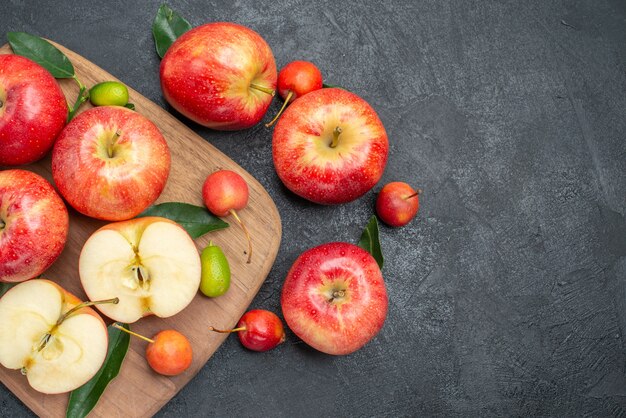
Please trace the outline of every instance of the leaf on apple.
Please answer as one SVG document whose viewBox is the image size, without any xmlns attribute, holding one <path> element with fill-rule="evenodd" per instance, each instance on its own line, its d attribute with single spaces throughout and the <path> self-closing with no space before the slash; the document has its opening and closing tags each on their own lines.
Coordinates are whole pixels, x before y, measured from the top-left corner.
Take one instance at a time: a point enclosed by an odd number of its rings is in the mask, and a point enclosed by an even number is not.
<svg viewBox="0 0 626 418">
<path fill-rule="evenodd" d="M 136 217 L 159 216 L 175 221 L 185 229 L 194 240 L 209 232 L 226 228 L 230 225 L 219 218 L 212 215 L 206 208 L 185 203 L 177 202 L 167 202 L 151 206 Z"/>
<path fill-rule="evenodd" d="M 34 61 L 46 69 L 56 78 L 74 78 L 75 72 L 73 65 L 67 57 L 58 49 L 46 40 L 34 35 L 23 32 L 8 32 L 7 37 L 10 45 L 14 53 L 25 57 Z"/>
<path fill-rule="evenodd" d="M 188 21 L 175 12 L 165 4 L 162 4 L 159 8 L 153 23 L 152 30 L 156 48 L 158 55 L 162 58 L 173 42 L 184 33 L 191 29 L 191 26 Z"/>
<path fill-rule="evenodd" d="M 382 271 L 384 260 L 379 238 L 379 229 L 376 216 L 372 216 L 369 220 L 367 225 L 359 239 L 358 246 L 368 251 L 373 256 Z"/>
<path fill-rule="evenodd" d="M 129 109 L 134 111 L 135 109 L 135 105 L 132 103 L 128 103 L 123 106 Z"/>
<path fill-rule="evenodd" d="M 103 364 L 99 372 L 89 381 L 82 386 L 71 392 L 66 413 L 66 418 L 85 417 L 94 408 L 107 386 L 118 374 L 129 347 L 130 339 L 130 335 L 110 325 L 108 328 L 108 335 L 109 341 L 107 355 Z M 128 324 L 121 324 L 124 328 L 130 329 Z"/>
</svg>

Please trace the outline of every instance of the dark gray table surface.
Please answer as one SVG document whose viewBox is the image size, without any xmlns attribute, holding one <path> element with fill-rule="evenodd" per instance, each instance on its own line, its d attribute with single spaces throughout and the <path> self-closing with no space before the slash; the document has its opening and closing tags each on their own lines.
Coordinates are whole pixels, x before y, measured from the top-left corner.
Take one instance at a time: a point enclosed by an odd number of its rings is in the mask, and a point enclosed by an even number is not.
<svg viewBox="0 0 626 418">
<path fill-rule="evenodd" d="M 365 348 L 347 357 L 329 357 L 304 346 L 290 331 L 284 345 L 263 355 L 244 350 L 235 337 L 229 338 L 194 379 L 157 415 L 162 416 L 518 416 L 626 416 L 626 4 L 623 0 L 485 1 L 310 2 L 300 1 L 189 1 L 169 3 L 195 26 L 210 21 L 233 21 L 256 29 L 271 45 L 279 68 L 294 59 L 315 61 L 329 83 L 341 85 L 362 96 L 376 109 L 386 127 L 390 142 L 389 162 L 381 183 L 363 198 L 342 206 L 322 207 L 297 198 L 282 186 L 274 171 L 271 156 L 271 131 L 260 125 L 245 131 L 221 134 L 190 123 L 191 127 L 259 179 L 277 203 L 283 222 L 282 244 L 276 262 L 252 306 L 279 312 L 280 287 L 291 264 L 303 250 L 333 240 L 355 241 L 373 211 L 375 193 L 386 181 L 401 180 L 424 189 L 419 215 L 407 228 L 381 228 L 390 310 L 383 331 Z M 0 5 L 0 35 L 4 43 L 6 31 L 25 31 L 47 37 L 73 49 L 165 108 L 158 81 L 158 63 L 150 28 L 159 2 L 94 1 L 48 2 L 9 0 Z M 13 394 L 0 390 L 0 416 L 29 416 L 29 412 Z M 276 100 L 269 113 L 279 109 Z"/>
</svg>

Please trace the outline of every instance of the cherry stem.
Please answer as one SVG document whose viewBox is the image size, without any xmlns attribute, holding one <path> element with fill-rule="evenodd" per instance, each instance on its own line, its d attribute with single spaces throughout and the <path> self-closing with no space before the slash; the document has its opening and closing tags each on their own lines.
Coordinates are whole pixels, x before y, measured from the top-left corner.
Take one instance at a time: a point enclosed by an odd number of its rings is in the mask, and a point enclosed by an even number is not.
<svg viewBox="0 0 626 418">
<path fill-rule="evenodd" d="M 114 149 L 113 149 L 116 144 L 117 139 L 121 136 L 121 133 L 118 129 L 113 135 L 107 145 L 107 153 L 109 158 L 113 158 L 114 154 Z"/>
<path fill-rule="evenodd" d="M 339 135 L 342 133 L 342 129 L 338 126 L 334 129 L 333 133 L 333 137 L 332 141 L 330 145 L 331 148 L 335 148 L 338 144 Z"/>
<path fill-rule="evenodd" d="M 115 323 L 111 325 L 113 326 L 113 327 L 145 341 L 151 343 L 155 343 L 155 340 L 146 337 L 142 335 L 127 329 L 117 323 Z"/>
<path fill-rule="evenodd" d="M 56 324 L 57 326 L 66 320 L 69 316 L 73 314 L 77 311 L 86 307 L 103 304 L 118 304 L 120 299 L 116 297 L 111 299 L 95 301 L 91 301 L 83 302 L 75 306 L 60 317 Z"/>
<path fill-rule="evenodd" d="M 269 123 L 265 124 L 265 126 L 269 128 L 270 127 L 276 122 L 286 107 L 293 95 L 293 91 L 289 91 L 289 92 L 281 108 L 277 114 Z"/>
<path fill-rule="evenodd" d="M 421 189 L 417 189 L 415 193 L 410 195 L 406 197 L 404 197 L 404 200 L 408 200 L 409 199 L 417 196 L 422 193 L 422 191 Z"/>
<path fill-rule="evenodd" d="M 261 91 L 270 95 L 273 96 L 275 95 L 275 90 L 262 86 L 252 83 L 250 85 L 250 89 L 251 88 Z"/>
<path fill-rule="evenodd" d="M 251 264 L 252 250 L 252 244 L 251 240 L 250 235 L 244 223 L 243 223 L 234 209 L 230 209 L 230 212 L 239 224 L 243 230 L 247 239 L 248 243 L 248 255 L 247 264 Z"/>
<path fill-rule="evenodd" d="M 211 327 L 208 328 L 212 331 L 220 333 L 231 333 L 243 331 L 245 331 L 248 329 L 244 326 L 245 327 L 240 327 L 229 330 L 223 330 L 217 329 L 211 326 Z"/>
</svg>

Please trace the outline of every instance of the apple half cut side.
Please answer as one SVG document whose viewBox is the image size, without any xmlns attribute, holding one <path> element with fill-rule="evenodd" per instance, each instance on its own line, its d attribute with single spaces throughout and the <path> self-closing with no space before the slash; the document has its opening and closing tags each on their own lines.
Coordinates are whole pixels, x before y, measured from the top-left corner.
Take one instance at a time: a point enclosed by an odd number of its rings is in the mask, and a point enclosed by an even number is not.
<svg viewBox="0 0 626 418">
<path fill-rule="evenodd" d="M 108 335 L 105 323 L 95 311 L 87 306 L 65 315 L 73 308 L 80 304 L 80 300 L 51 281 L 43 279 L 34 279 L 19 284 L 8 291 L 0 300 L 0 363 L 5 367 L 11 369 L 21 369 L 33 389 L 48 394 L 64 393 L 80 387 L 96 374 L 105 360 L 108 343 Z"/>
<path fill-rule="evenodd" d="M 119 303 L 115 305 L 102 305 L 96 306 L 103 314 L 116 321 L 132 323 L 145 316 L 153 314 L 159 317 L 167 317 L 175 315 L 189 305 L 198 290 L 201 277 L 201 262 L 195 243 L 183 228 L 169 219 L 157 217 L 146 217 L 109 224 L 94 232 L 84 245 L 79 258 L 79 275 L 86 294 L 92 300 L 119 298 Z"/>
</svg>

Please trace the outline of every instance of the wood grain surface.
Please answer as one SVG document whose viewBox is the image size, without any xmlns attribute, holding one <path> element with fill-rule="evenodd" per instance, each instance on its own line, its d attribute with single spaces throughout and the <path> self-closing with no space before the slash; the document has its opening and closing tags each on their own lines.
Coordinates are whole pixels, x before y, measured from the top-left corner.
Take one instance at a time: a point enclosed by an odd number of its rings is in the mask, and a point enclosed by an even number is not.
<svg viewBox="0 0 626 418">
<path fill-rule="evenodd" d="M 230 263 L 232 275 L 231 286 L 227 294 L 212 300 L 198 293 L 191 304 L 180 313 L 167 319 L 147 317 L 132 325 L 134 331 L 150 336 L 163 329 L 173 328 L 187 335 L 193 347 L 193 363 L 184 374 L 174 377 L 164 377 L 153 372 L 146 363 L 144 354 L 147 343 L 131 337 L 131 345 L 119 375 L 109 386 L 90 416 L 97 417 L 145 417 L 153 415 L 179 391 L 202 367 L 228 335 L 210 332 L 208 327 L 227 328 L 234 326 L 260 288 L 275 260 L 281 239 L 281 223 L 279 214 L 273 201 L 261 184 L 230 159 L 159 106 L 129 88 L 130 100 L 136 107 L 136 111 L 145 116 L 157 125 L 166 139 L 171 150 L 172 164 L 168 181 L 164 191 L 157 202 L 178 201 L 202 205 L 201 188 L 206 175 L 220 168 L 231 169 L 241 174 L 248 183 L 250 191 L 249 205 L 239 213 L 251 233 L 253 244 L 252 264 L 245 264 L 247 246 L 244 234 L 234 220 L 226 219 L 232 226 L 223 230 L 210 233 L 196 240 L 197 249 L 203 249 L 210 239 L 223 249 Z M 86 298 L 80 284 L 78 273 L 78 256 L 83 245 L 90 234 L 106 223 L 83 216 L 70 208 L 70 230 L 65 249 L 59 258 L 46 273 L 45 277 L 55 281 L 82 299 Z M 10 370 L 0 367 L 0 380 L 33 411 L 40 416 L 60 417 L 65 415 L 68 395 L 44 395 L 32 390 L 19 370 Z M 69 57 L 80 80 L 87 86 L 116 78 L 74 52 L 55 44 Z M 41 161 L 25 167 L 52 181 L 50 155 Z M 58 80 L 67 98 L 73 103 L 78 92 L 77 84 L 71 80 Z M 11 53 L 10 47 L 4 44 L 0 53 Z M 91 106 L 87 103 L 81 108 L 82 112 Z"/>
</svg>

